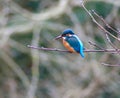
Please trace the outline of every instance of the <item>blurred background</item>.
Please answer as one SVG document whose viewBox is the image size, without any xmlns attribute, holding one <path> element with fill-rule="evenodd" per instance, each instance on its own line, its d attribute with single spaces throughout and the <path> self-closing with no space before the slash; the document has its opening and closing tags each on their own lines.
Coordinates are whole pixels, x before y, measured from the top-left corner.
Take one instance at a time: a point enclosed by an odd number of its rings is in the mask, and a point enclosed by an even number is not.
<svg viewBox="0 0 120 98">
<path fill-rule="evenodd" d="M 80 55 L 60 52 L 52 51 L 46 51 L 31 49 L 26 46 L 31 45 L 42 47 L 54 48 L 65 49 L 60 41 L 52 40 L 57 36 L 65 29 L 70 28 L 76 33 L 83 42 L 86 49 L 96 49 L 96 47 L 90 45 L 88 42 L 91 41 L 95 43 L 101 47 L 108 49 L 112 49 L 111 45 L 110 45 L 105 36 L 104 32 L 99 29 L 98 27 L 92 20 L 88 14 L 80 5 L 80 0 L 0 0 L 0 98 L 120 98 L 120 67 L 110 67 L 102 65 L 101 63 L 106 63 L 112 65 L 120 64 L 120 54 L 104 53 L 85 53 L 85 58 L 83 59 Z M 95 10 L 98 14 L 104 18 L 106 22 L 116 29 L 120 30 L 120 0 L 89 0 L 85 2 L 85 7 L 89 10 Z M 118 34 L 112 31 L 103 24 L 99 18 L 95 17 L 98 22 L 109 31 L 114 35 L 118 37 Z M 111 39 L 112 43 L 117 47 L 120 48 L 120 43 L 112 37 Z"/>
</svg>

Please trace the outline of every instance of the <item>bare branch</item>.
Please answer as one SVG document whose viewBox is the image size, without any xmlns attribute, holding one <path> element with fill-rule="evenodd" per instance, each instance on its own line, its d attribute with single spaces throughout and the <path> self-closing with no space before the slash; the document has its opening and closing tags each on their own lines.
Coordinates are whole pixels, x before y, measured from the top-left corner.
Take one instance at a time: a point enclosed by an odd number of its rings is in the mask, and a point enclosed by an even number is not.
<svg viewBox="0 0 120 98">
<path fill-rule="evenodd" d="M 111 41 L 107 33 L 106 35 L 105 33 L 107 40 L 111 46 L 115 49 L 116 49 L 117 52 L 118 49 Z M 119 53 L 119 52 L 118 51 L 118 53 Z"/>
<path fill-rule="evenodd" d="M 99 19 L 101 19 L 104 24 L 110 29 L 118 34 L 119 34 L 119 32 L 110 26 L 102 17 L 103 16 L 99 16 L 93 9 L 91 12 L 96 15 Z M 111 46 L 115 49 L 116 49 L 116 52 L 118 48 L 112 43 L 108 35 L 108 33 L 105 34 L 105 35 L 107 39 L 107 40 Z M 119 53 L 119 52 L 118 51 L 118 53 Z"/>
<path fill-rule="evenodd" d="M 68 52 L 71 53 L 67 50 L 63 50 L 54 48 L 50 48 L 40 47 L 28 45 L 26 46 L 29 48 L 40 50 L 49 51 L 55 51 L 64 52 Z"/>
<path fill-rule="evenodd" d="M 101 63 L 102 65 L 114 67 L 115 66 L 120 66 L 120 64 L 114 64 L 113 66 L 113 64 Z"/>
<path fill-rule="evenodd" d="M 101 49 L 102 50 L 106 50 L 96 44 L 90 41 L 89 40 L 89 44 L 95 46 L 97 48 Z"/>
<path fill-rule="evenodd" d="M 55 48 L 50 48 L 40 47 L 28 45 L 26 46 L 29 48 L 40 50 L 49 51 L 54 51 L 63 52 L 72 53 L 70 51 L 66 50 L 59 49 Z M 103 49 L 99 50 L 93 50 L 87 49 L 83 51 L 86 52 L 105 52 L 112 53 L 116 53 L 120 52 L 120 50 L 119 48 L 116 52 L 116 49 L 109 49 L 101 50 Z"/>
<path fill-rule="evenodd" d="M 94 23 L 103 31 L 104 31 L 105 35 L 106 33 L 115 39 L 120 42 L 120 39 L 119 39 L 113 35 L 103 27 L 97 22 L 93 16 L 87 9 L 84 5 L 84 3 L 81 3 L 81 5 L 84 9 L 89 15 Z"/>
<path fill-rule="evenodd" d="M 104 20 L 102 16 L 98 15 L 94 10 L 90 11 L 94 13 L 92 14 L 94 14 L 100 19 L 101 19 L 104 24 L 110 29 L 118 34 L 119 34 L 119 31 L 118 31 L 112 27 Z"/>
</svg>

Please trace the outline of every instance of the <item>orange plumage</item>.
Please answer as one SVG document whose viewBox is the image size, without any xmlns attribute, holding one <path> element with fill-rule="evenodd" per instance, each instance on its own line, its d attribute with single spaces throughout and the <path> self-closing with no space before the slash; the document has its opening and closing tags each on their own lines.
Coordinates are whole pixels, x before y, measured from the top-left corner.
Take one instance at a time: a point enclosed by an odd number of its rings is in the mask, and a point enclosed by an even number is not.
<svg viewBox="0 0 120 98">
<path fill-rule="evenodd" d="M 63 45 L 64 45 L 66 49 L 67 49 L 71 52 L 77 52 L 68 44 L 70 43 L 68 43 L 62 38 Z"/>
</svg>

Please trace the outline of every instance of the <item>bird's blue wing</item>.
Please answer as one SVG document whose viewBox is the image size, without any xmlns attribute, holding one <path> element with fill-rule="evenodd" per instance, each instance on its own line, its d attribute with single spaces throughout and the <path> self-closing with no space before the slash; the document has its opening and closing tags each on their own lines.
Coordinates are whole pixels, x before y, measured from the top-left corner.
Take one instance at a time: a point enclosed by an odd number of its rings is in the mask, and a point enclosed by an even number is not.
<svg viewBox="0 0 120 98">
<path fill-rule="evenodd" d="M 84 57 L 84 52 L 83 51 L 84 49 L 83 44 L 79 38 L 75 35 L 74 35 L 70 37 L 65 38 L 67 39 L 66 40 L 69 44 L 72 48 L 73 47 L 76 52 L 79 52 L 82 57 Z"/>
</svg>

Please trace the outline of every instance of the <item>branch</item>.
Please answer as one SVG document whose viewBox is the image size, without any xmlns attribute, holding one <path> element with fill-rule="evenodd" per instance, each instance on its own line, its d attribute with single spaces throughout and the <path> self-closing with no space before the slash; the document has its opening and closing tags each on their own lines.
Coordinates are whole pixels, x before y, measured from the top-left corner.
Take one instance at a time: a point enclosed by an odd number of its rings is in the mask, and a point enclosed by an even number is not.
<svg viewBox="0 0 120 98">
<path fill-rule="evenodd" d="M 89 15 L 94 23 L 103 31 L 104 31 L 104 33 L 109 35 L 115 39 L 120 42 L 120 39 L 119 39 L 113 35 L 103 27 L 96 21 L 94 17 L 90 12 L 91 11 L 87 11 L 89 10 L 84 6 L 84 2 L 81 2 L 81 5 L 83 8 Z"/>
<path fill-rule="evenodd" d="M 104 19 L 103 17 L 99 15 L 93 10 L 92 9 L 92 13 L 98 17 L 100 19 L 101 19 L 102 22 L 110 29 L 118 34 L 119 34 L 119 31 L 110 26 Z"/>
<path fill-rule="evenodd" d="M 90 41 L 89 40 L 89 44 L 95 46 L 95 47 L 100 49 L 101 50 L 106 50 L 96 44 Z"/>
<path fill-rule="evenodd" d="M 113 67 L 114 66 L 120 66 L 120 64 L 113 64 L 101 63 L 102 65 L 107 66 Z"/>
<path fill-rule="evenodd" d="M 115 32 L 119 35 L 120 35 L 119 32 L 120 31 L 118 31 L 112 27 L 104 20 L 102 16 L 98 15 L 93 9 L 92 12 L 92 13 L 98 17 L 108 28 Z M 107 40 L 112 47 L 117 50 L 117 48 L 111 41 L 107 33 L 105 34 L 107 39 Z"/>
<path fill-rule="evenodd" d="M 55 48 L 50 48 L 40 47 L 29 45 L 26 46 L 29 48 L 40 50 L 48 51 L 52 51 L 65 52 L 69 52 L 69 53 L 71 52 L 67 50 L 63 50 Z"/>
<path fill-rule="evenodd" d="M 66 50 L 59 49 L 55 48 L 50 48 L 40 47 L 29 45 L 26 46 L 29 48 L 40 50 L 49 51 L 54 51 L 63 52 L 72 53 L 70 51 Z M 120 49 L 116 50 L 117 49 L 106 49 L 104 50 L 100 49 L 102 50 L 98 49 L 100 50 L 95 50 L 85 49 L 84 52 L 105 52 L 112 53 L 116 53 L 120 52 Z"/>
<path fill-rule="evenodd" d="M 94 17 L 90 12 L 91 11 L 88 11 L 84 5 L 84 2 L 81 2 L 81 4 L 84 9 L 89 15 L 94 23 L 103 31 L 104 31 L 104 32 L 109 43 L 117 52 L 117 49 L 119 54 L 119 51 L 117 47 L 113 44 L 108 36 L 109 35 L 115 39 L 120 42 L 120 39 L 115 36 L 108 31 L 97 22 Z M 107 25 L 107 22 L 93 10 L 91 10 L 92 13 L 102 20 L 103 23 L 109 28 L 113 31 L 117 33 L 118 35 L 119 33 L 119 32 L 111 27 L 108 23 Z M 105 49 L 105 51 L 106 51 L 106 50 Z"/>
</svg>

